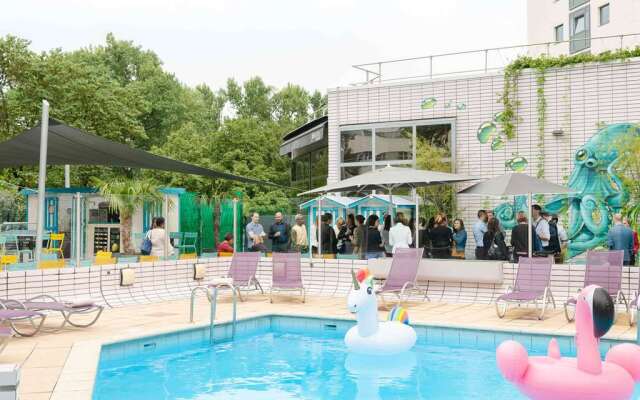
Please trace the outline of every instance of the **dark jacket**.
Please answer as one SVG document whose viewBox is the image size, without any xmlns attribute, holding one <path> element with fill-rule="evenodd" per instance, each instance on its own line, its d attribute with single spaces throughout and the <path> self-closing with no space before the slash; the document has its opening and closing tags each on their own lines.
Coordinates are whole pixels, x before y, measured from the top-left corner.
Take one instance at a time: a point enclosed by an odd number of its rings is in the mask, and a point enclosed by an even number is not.
<svg viewBox="0 0 640 400">
<path fill-rule="evenodd" d="M 321 248 L 323 254 L 337 254 L 337 240 L 334 229 L 329 225 L 325 223 L 322 223 L 321 230 Z"/>
<path fill-rule="evenodd" d="M 448 226 L 444 225 L 440 225 L 435 227 L 429 231 L 429 236 L 431 243 L 432 254 L 434 258 L 447 258 L 451 253 L 451 245 L 453 238 L 453 232 Z"/>
<path fill-rule="evenodd" d="M 513 248 L 514 255 L 514 259 L 517 263 L 518 258 L 517 255 L 528 255 L 528 239 L 527 230 L 528 224 L 519 224 L 512 229 L 511 244 Z M 535 229 L 532 225 L 532 252 L 542 251 L 542 246 L 541 242 L 539 238 L 535 233 Z"/>
<path fill-rule="evenodd" d="M 383 252 L 383 247 L 381 247 L 382 243 L 382 238 L 380 233 L 378 229 L 374 227 L 368 227 L 365 234 L 366 240 L 366 252 Z"/>
<path fill-rule="evenodd" d="M 508 260 L 508 249 L 505 240 L 504 234 L 501 232 L 497 232 L 495 235 L 491 232 L 486 232 L 483 237 L 483 245 L 487 252 L 487 258 L 491 259 L 490 253 L 490 249 L 494 243 L 498 246 L 498 252 L 499 258 L 495 259 L 502 260 Z"/>
</svg>

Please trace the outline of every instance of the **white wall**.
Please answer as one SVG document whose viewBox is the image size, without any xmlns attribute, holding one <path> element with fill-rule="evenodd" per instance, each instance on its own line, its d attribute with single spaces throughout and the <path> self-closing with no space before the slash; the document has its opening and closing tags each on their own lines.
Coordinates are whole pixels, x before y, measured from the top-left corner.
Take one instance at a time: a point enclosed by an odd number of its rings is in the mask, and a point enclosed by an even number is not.
<svg viewBox="0 0 640 400">
<path fill-rule="evenodd" d="M 529 164 L 525 172 L 535 176 L 538 170 L 538 157 L 544 160 L 544 178 L 562 184 L 571 171 L 574 152 L 596 133 L 598 123 L 640 122 L 640 58 L 625 62 L 580 65 L 569 68 L 547 71 L 544 89 L 547 103 L 546 126 L 542 142 L 538 136 L 536 104 L 536 74 L 525 70 L 519 79 L 517 97 L 520 102 L 516 139 L 507 142 L 503 150 L 491 151 L 489 144 L 480 144 L 477 139 L 477 128 L 504 107 L 497 101 L 503 89 L 503 78 L 499 74 L 388 85 L 374 85 L 333 89 L 328 92 L 329 126 L 329 183 L 340 179 L 340 149 L 339 134 L 341 125 L 393 121 L 401 121 L 443 118 L 453 118 L 456 122 L 456 172 L 487 178 L 509 172 L 504 163 L 515 152 L 527 158 Z M 478 198 L 460 197 L 459 208 L 467 226 L 475 220 L 475 213 L 484 201 Z M 437 103 L 433 109 L 423 110 L 420 106 L 421 100 L 427 97 L 436 97 Z M 443 107 L 450 100 L 466 103 L 466 110 Z M 563 129 L 564 135 L 556 138 L 552 133 L 556 129 Z M 475 246 L 471 238 L 467 246 Z M 498 204 L 488 200 L 489 205 Z"/>
</svg>

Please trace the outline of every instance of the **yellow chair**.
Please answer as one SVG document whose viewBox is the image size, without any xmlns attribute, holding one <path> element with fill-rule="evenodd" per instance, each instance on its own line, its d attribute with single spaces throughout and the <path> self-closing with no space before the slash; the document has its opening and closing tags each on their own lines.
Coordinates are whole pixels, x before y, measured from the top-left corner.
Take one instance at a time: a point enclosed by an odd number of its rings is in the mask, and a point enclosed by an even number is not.
<svg viewBox="0 0 640 400">
<path fill-rule="evenodd" d="M 218 252 L 218 256 L 221 257 L 233 257 L 233 252 Z"/>
<path fill-rule="evenodd" d="M 116 259 L 112 257 L 112 253 L 111 252 L 103 251 L 98 251 L 95 256 L 95 265 L 103 265 L 116 264 L 117 260 Z"/>
<path fill-rule="evenodd" d="M 64 259 L 52 259 L 50 260 L 43 260 L 38 263 L 38 268 L 41 269 L 51 269 L 62 268 L 66 265 Z"/>
<path fill-rule="evenodd" d="M 197 257 L 197 253 L 183 253 L 185 254 L 180 254 L 179 257 L 180 260 L 192 259 L 196 259 Z"/>
<path fill-rule="evenodd" d="M 3 268 L 10 264 L 14 264 L 18 262 L 18 256 L 16 255 L 1 255 L 0 258 L 0 266 Z"/>
<path fill-rule="evenodd" d="M 139 261 L 142 262 L 154 262 L 158 260 L 158 257 L 156 256 L 146 255 L 142 255 L 139 257 Z"/>
<path fill-rule="evenodd" d="M 60 259 L 64 259 L 63 246 L 65 235 L 64 233 L 51 233 L 49 239 L 46 249 L 42 249 L 44 253 L 56 253 L 60 255 Z"/>
</svg>

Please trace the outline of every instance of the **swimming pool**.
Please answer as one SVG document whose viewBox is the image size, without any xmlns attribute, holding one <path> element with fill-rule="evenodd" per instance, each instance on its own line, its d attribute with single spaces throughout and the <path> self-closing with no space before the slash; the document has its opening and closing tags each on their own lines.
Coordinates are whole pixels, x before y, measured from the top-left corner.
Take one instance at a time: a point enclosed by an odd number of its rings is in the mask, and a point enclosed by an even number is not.
<svg viewBox="0 0 640 400">
<path fill-rule="evenodd" d="M 94 400 L 205 399 L 209 400 L 226 399 L 431 399 L 523 399 L 513 386 L 502 380 L 495 363 L 495 347 L 505 339 L 514 338 L 525 345 L 532 354 L 544 354 L 549 337 L 545 336 L 431 327 L 416 327 L 419 342 L 410 353 L 386 358 L 361 358 L 348 354 L 342 341 L 344 333 L 353 323 L 349 321 L 279 316 L 268 316 L 239 322 L 237 337 L 232 340 L 224 340 L 231 334 L 228 326 L 216 327 L 217 342 L 211 345 L 208 338 L 208 329 L 200 329 L 104 346 L 94 389 Z M 574 354 L 573 338 L 559 338 L 562 355 Z M 606 350 L 612 343 L 603 340 L 602 349 Z M 640 390 L 636 390 L 636 398 L 640 398 Z"/>
</svg>

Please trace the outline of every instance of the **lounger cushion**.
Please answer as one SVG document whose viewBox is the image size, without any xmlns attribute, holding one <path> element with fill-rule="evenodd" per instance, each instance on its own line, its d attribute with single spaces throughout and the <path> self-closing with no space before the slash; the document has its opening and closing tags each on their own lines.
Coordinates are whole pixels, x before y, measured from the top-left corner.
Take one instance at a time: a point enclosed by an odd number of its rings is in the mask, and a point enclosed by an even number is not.
<svg viewBox="0 0 640 400">
<path fill-rule="evenodd" d="M 15 309 L 2 309 L 0 312 L 0 320 L 4 320 L 14 318 L 25 318 L 30 317 L 41 316 L 42 314 L 38 312 L 29 310 Z"/>
<path fill-rule="evenodd" d="M 0 337 L 8 337 L 13 336 L 13 332 L 11 328 L 9 327 L 0 326 Z"/>
</svg>

